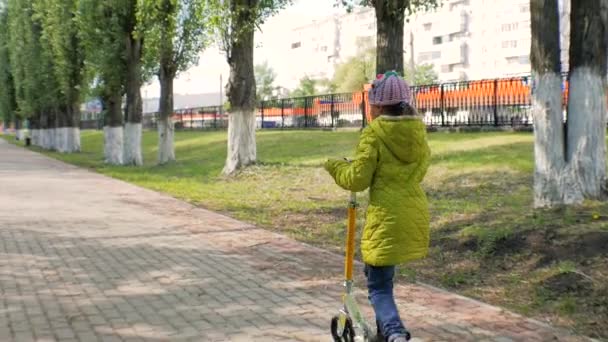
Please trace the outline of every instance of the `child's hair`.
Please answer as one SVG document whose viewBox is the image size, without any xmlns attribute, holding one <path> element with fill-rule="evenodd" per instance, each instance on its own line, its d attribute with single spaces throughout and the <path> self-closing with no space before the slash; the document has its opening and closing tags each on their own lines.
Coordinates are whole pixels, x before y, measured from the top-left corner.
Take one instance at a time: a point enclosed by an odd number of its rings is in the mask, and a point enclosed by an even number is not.
<svg viewBox="0 0 608 342">
<path fill-rule="evenodd" d="M 384 115 L 395 116 L 400 116 L 404 115 L 409 116 L 417 116 L 418 114 L 417 110 L 412 106 L 408 104 L 396 104 L 398 105 L 378 106 L 378 110 L 380 114 Z"/>
</svg>

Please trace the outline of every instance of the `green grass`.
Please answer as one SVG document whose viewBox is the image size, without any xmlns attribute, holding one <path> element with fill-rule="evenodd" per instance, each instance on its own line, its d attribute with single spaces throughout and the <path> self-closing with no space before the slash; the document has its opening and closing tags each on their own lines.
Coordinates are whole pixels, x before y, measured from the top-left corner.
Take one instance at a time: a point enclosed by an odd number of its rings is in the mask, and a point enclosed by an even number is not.
<svg viewBox="0 0 608 342">
<path fill-rule="evenodd" d="M 577 208 L 532 211 L 533 137 L 530 133 L 431 133 L 429 139 L 433 154 L 431 167 L 424 183 L 431 204 L 432 224 L 432 242 L 429 258 L 409 265 L 401 270 L 401 281 L 424 281 L 532 316 L 553 321 L 595 337 L 608 338 L 608 313 L 605 305 L 608 281 L 606 247 L 608 240 L 608 204 L 600 202 L 589 202 Z M 344 239 L 345 209 L 348 193 L 337 187 L 320 165 L 327 157 L 351 156 L 358 137 L 358 132 L 282 131 L 264 131 L 257 134 L 258 164 L 228 179 L 220 175 L 226 155 L 226 132 L 177 132 L 175 141 L 177 162 L 162 166 L 156 166 L 157 136 L 152 131 L 144 134 L 144 167 L 109 167 L 103 163 L 101 132 L 82 133 L 82 153 L 67 155 L 51 152 L 42 152 L 55 158 L 151 189 L 167 193 L 197 205 L 286 234 L 302 241 L 340 252 Z M 594 279 L 596 285 L 592 294 L 582 298 L 569 292 L 555 298 L 544 297 L 543 281 L 557 274 L 576 271 Z M 364 199 L 358 221 L 363 224 Z"/>
</svg>

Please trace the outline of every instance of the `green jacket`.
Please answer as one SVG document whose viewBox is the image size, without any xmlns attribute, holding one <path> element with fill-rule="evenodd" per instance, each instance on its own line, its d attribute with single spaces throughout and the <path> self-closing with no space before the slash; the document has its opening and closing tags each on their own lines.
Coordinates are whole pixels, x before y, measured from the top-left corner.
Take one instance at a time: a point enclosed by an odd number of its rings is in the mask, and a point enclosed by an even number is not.
<svg viewBox="0 0 608 342">
<path fill-rule="evenodd" d="M 430 160 L 430 151 L 426 137 L 426 127 L 419 118 L 408 116 L 399 116 L 395 117 L 381 116 L 375 120 L 362 132 L 354 160 L 350 163 L 343 160 L 328 160 L 324 166 L 339 186 L 347 190 L 358 192 L 370 188 L 370 198 L 366 216 L 366 221 L 361 240 L 361 248 L 363 260 L 366 264 L 377 266 L 395 265 L 425 257 L 428 253 L 429 239 L 429 215 L 428 202 L 424 191 L 420 185 L 427 171 Z"/>
</svg>

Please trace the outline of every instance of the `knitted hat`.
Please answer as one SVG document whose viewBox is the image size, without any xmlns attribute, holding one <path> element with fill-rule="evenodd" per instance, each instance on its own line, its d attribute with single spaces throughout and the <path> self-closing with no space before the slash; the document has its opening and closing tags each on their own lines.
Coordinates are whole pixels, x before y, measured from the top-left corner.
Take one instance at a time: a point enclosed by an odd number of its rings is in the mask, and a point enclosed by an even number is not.
<svg viewBox="0 0 608 342">
<path fill-rule="evenodd" d="M 394 70 L 383 74 L 378 75 L 376 80 L 373 82 L 372 87 L 369 91 L 369 101 L 371 105 L 380 106 L 387 106 L 401 104 L 402 106 L 411 105 L 412 97 L 411 89 L 405 80 L 403 80 Z"/>
</svg>

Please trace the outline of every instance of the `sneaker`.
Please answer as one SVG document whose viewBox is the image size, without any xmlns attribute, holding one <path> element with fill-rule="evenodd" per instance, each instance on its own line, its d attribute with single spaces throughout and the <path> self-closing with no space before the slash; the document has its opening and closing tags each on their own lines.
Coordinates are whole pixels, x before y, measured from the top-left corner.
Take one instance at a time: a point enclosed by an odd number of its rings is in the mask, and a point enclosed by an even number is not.
<svg viewBox="0 0 608 342">
<path fill-rule="evenodd" d="M 388 340 L 388 342 L 408 342 L 410 339 L 411 338 L 409 333 L 406 333 L 406 335 L 395 335 L 391 336 Z"/>
</svg>

